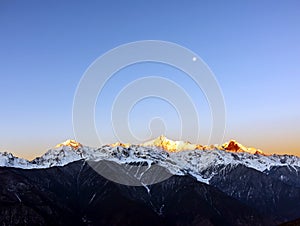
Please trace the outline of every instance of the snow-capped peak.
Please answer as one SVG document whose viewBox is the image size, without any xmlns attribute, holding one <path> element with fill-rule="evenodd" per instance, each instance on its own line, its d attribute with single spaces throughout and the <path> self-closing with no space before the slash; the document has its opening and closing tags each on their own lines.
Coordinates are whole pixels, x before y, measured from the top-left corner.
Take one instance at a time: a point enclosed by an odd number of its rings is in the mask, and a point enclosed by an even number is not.
<svg viewBox="0 0 300 226">
<path fill-rule="evenodd" d="M 67 146 L 71 147 L 75 149 L 79 149 L 77 148 L 82 147 L 82 145 L 74 140 L 70 139 L 68 140 L 66 140 L 66 141 L 56 145 L 55 148 L 58 148 L 63 146 Z"/>
<path fill-rule="evenodd" d="M 157 138 L 153 140 L 151 140 L 140 145 L 143 146 L 152 146 L 159 147 L 169 152 L 177 152 L 185 150 L 194 150 L 198 149 L 199 145 L 193 144 L 187 141 L 174 141 L 170 139 L 169 139 L 163 135 L 162 135 Z"/>
<path fill-rule="evenodd" d="M 213 145 L 211 146 L 204 146 L 184 141 L 174 141 L 164 136 L 161 136 L 156 139 L 144 143 L 139 145 L 134 145 L 117 143 L 108 145 L 104 145 L 98 148 L 91 148 L 83 145 L 73 140 L 68 140 L 47 151 L 45 154 L 31 161 L 15 157 L 11 154 L 7 153 L 0 153 L 0 166 L 31 169 L 34 168 L 47 168 L 55 166 L 62 166 L 80 160 L 85 160 L 98 161 L 105 160 L 114 162 L 120 164 L 129 164 L 134 165 L 138 163 L 142 165 L 145 164 L 150 167 L 154 164 L 161 166 L 168 170 L 171 174 L 178 175 L 184 175 L 189 174 L 195 177 L 200 181 L 207 183 L 222 167 L 241 165 L 264 172 L 274 166 L 300 167 L 300 158 L 296 156 L 282 155 L 265 155 L 258 149 L 245 147 L 234 140 L 232 140 L 220 146 Z"/>
<path fill-rule="evenodd" d="M 131 144 L 127 143 L 123 143 L 118 142 L 111 144 L 108 146 L 115 147 L 119 147 L 117 146 L 126 148 L 130 147 Z"/>
<path fill-rule="evenodd" d="M 22 158 L 15 157 L 12 153 L 4 152 L 0 152 L 0 166 L 12 167 L 16 167 L 16 166 L 20 168 L 26 167 L 29 161 Z"/>
<path fill-rule="evenodd" d="M 231 152 L 236 152 L 240 153 L 243 152 L 253 154 L 257 154 L 266 155 L 259 149 L 246 147 L 234 140 L 231 140 L 219 146 L 215 145 L 213 145 L 207 146 L 209 145 L 192 144 L 191 142 L 185 141 L 175 141 L 170 139 L 163 135 L 162 135 L 157 138 L 153 140 L 151 140 L 140 145 L 141 146 L 153 146 L 161 148 L 169 152 L 177 152 L 191 150 L 221 150 Z"/>
<path fill-rule="evenodd" d="M 250 147 L 251 148 L 246 147 L 234 140 L 230 140 L 230 141 L 225 143 L 220 147 L 223 148 L 227 151 L 232 152 L 244 152 L 252 154 L 257 154 L 266 155 L 259 149 L 254 148 Z"/>
</svg>

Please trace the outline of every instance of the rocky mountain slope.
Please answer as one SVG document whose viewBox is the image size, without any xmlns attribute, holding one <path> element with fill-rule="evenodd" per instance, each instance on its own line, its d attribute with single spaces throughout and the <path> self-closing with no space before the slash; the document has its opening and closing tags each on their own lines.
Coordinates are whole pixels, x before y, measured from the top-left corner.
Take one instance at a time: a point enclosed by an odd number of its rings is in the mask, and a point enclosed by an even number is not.
<svg viewBox="0 0 300 226">
<path fill-rule="evenodd" d="M 246 147 L 232 140 L 220 146 L 203 146 L 181 141 L 173 141 L 162 136 L 154 140 L 140 145 L 133 145 L 117 143 L 96 148 L 86 147 L 74 141 L 70 140 L 58 145 L 43 155 L 31 161 L 15 157 L 8 153 L 0 153 L 0 221 L 2 225 L 138 225 L 270 225 L 274 225 L 294 220 L 300 217 L 300 160 L 297 156 L 283 155 L 265 155 L 260 150 Z"/>
<path fill-rule="evenodd" d="M 0 219 L 1 225 L 271 225 L 272 221 L 254 209 L 225 194 L 218 189 L 200 182 L 189 176 L 174 176 L 162 182 L 153 185 L 149 185 L 147 190 L 142 186 L 127 186 L 115 183 L 106 179 L 93 170 L 85 161 L 81 160 L 62 167 L 55 167 L 44 169 L 28 169 L 0 168 Z"/>
</svg>

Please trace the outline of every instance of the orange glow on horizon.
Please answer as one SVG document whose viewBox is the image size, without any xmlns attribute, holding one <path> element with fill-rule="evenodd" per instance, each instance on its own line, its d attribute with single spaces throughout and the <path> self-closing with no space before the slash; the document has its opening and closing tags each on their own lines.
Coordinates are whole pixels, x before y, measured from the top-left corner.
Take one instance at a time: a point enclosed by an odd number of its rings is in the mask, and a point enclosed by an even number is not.
<svg viewBox="0 0 300 226">
<path fill-rule="evenodd" d="M 300 151 L 296 142 L 292 145 L 291 140 L 284 140 L 276 144 L 273 142 L 265 142 L 266 140 L 256 143 L 263 143 L 259 145 L 260 149 L 251 147 L 246 147 L 240 144 L 233 140 L 230 141 L 222 145 L 209 145 L 193 144 L 189 142 L 183 141 L 173 141 L 166 138 L 160 135 L 157 139 L 143 143 L 141 146 L 156 146 L 160 147 L 169 152 L 178 152 L 184 150 L 193 150 L 197 149 L 202 150 L 210 150 L 216 148 L 225 150 L 231 152 L 241 152 L 245 151 L 254 154 L 273 155 L 271 154 L 285 155 L 283 154 L 291 155 L 295 155 L 300 157 Z M 2 152 L 11 152 L 14 156 L 27 159 L 28 160 L 32 160 L 37 157 L 42 156 L 45 152 L 52 148 L 46 148 L 45 149 L 46 145 L 35 146 L 34 149 L 29 145 L 31 144 L 27 144 L 20 147 L 16 146 L 12 149 L 5 148 L 0 150 Z M 66 140 L 68 141 L 59 144 L 54 147 L 68 146 L 72 147 L 76 149 L 83 145 L 73 140 Z M 125 143 L 115 142 L 117 143 L 107 144 L 112 147 L 121 146 L 127 148 L 131 145 L 129 143 Z M 237 143 L 240 148 L 237 147 L 233 141 Z M 18 150 L 18 149 L 23 151 L 12 151 L 13 149 Z M 37 151 L 32 151 L 35 149 Z"/>
</svg>

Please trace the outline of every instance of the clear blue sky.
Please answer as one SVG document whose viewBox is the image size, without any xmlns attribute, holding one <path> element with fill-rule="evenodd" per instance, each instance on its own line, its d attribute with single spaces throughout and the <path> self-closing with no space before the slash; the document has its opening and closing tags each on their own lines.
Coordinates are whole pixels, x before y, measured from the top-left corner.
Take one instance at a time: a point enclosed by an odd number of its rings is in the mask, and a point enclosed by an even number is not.
<svg viewBox="0 0 300 226">
<path fill-rule="evenodd" d="M 31 157 L 42 154 L 46 149 L 68 138 L 73 138 L 72 117 L 72 108 L 74 93 L 81 77 L 89 65 L 98 57 L 116 46 L 138 40 L 153 39 L 169 41 L 187 47 L 199 55 L 211 68 L 219 82 L 226 102 L 227 116 L 227 128 L 224 140 L 233 138 L 247 145 L 260 147 L 267 152 L 279 152 L 300 153 L 300 149 L 297 145 L 300 133 L 300 2 L 287 0 L 275 1 L 145 1 L 11 1 L 1 0 L 0 5 L 0 73 L 1 83 L 0 96 L 0 150 L 8 150 L 19 156 Z M 202 105 L 197 99 L 197 91 L 190 88 L 190 94 L 198 106 Z M 175 72 L 165 77 L 176 80 Z M 183 86 L 190 87 L 189 82 L 182 79 Z M 160 103 L 167 110 L 171 107 Z M 133 113 L 140 111 L 138 106 Z M 155 100 L 147 106 L 156 104 Z M 106 91 L 107 99 L 111 98 Z M 159 67 L 152 70 L 157 72 Z"/>
</svg>

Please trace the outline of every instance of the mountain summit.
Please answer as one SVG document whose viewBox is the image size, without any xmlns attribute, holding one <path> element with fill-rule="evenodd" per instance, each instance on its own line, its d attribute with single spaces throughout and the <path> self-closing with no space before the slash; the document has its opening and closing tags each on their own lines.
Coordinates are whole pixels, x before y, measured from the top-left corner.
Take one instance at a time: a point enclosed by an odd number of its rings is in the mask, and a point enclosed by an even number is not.
<svg viewBox="0 0 300 226">
<path fill-rule="evenodd" d="M 151 140 L 140 145 L 143 146 L 152 146 L 159 147 L 167 151 L 172 152 L 177 152 L 185 150 L 193 150 L 197 149 L 197 145 L 191 143 L 186 141 L 174 141 L 170 139 L 163 135 L 162 135 L 157 138 L 153 140 Z"/>
<path fill-rule="evenodd" d="M 219 146 L 217 145 L 210 145 L 192 144 L 191 142 L 185 141 L 176 141 L 169 139 L 166 136 L 162 135 L 157 138 L 141 144 L 141 146 L 152 146 L 159 147 L 169 152 L 177 152 L 189 150 L 221 150 L 231 152 L 241 153 L 243 152 L 247 153 L 254 154 L 266 155 L 260 149 L 252 148 L 248 148 L 234 140 L 231 140 Z"/>
<path fill-rule="evenodd" d="M 227 151 L 234 152 L 246 152 L 251 154 L 255 154 L 266 155 L 260 149 L 252 148 L 252 147 L 250 148 L 246 147 L 239 143 L 234 140 L 230 140 L 230 141 L 226 143 L 221 146 L 223 148 Z"/>
<path fill-rule="evenodd" d="M 74 140 L 70 139 L 68 140 L 67 140 L 64 142 L 56 145 L 55 148 L 58 148 L 63 146 L 67 146 L 71 147 L 75 149 L 79 149 L 77 148 L 82 147 L 82 145 Z"/>
</svg>

